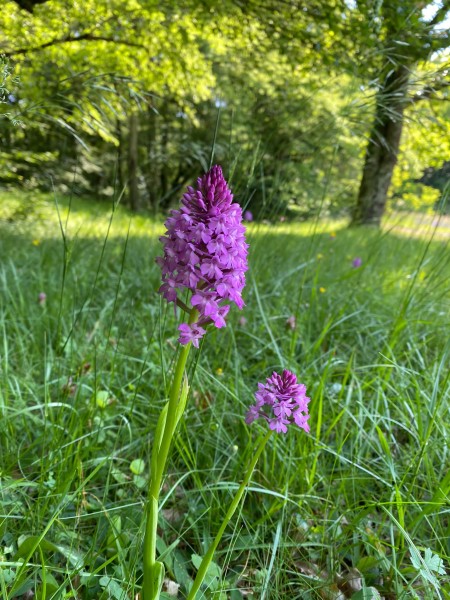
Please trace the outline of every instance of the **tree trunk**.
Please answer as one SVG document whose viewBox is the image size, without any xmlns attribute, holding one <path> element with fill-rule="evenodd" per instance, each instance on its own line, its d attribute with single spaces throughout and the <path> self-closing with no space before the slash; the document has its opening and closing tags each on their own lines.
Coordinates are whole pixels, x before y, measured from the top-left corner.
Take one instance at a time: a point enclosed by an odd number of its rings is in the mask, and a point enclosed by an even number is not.
<svg viewBox="0 0 450 600">
<path fill-rule="evenodd" d="M 352 221 L 354 225 L 366 224 L 379 226 L 386 207 L 387 196 L 398 154 L 403 125 L 404 111 L 407 99 L 407 91 L 409 75 L 409 68 L 403 64 L 389 73 L 377 95 L 376 113 L 366 151 L 363 173 Z"/>
<path fill-rule="evenodd" d="M 130 115 L 129 122 L 129 134 L 128 157 L 128 177 L 129 199 L 130 206 L 133 211 L 138 211 L 140 207 L 140 202 L 138 186 L 138 116 L 136 112 L 134 112 Z"/>
</svg>

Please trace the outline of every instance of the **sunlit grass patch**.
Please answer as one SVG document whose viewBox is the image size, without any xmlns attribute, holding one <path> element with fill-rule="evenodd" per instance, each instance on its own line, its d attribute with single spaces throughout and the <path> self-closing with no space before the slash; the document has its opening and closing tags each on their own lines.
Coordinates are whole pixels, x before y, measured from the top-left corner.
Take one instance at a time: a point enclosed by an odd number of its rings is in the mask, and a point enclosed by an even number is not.
<svg viewBox="0 0 450 600">
<path fill-rule="evenodd" d="M 450 217 L 447 215 L 443 215 L 432 212 L 425 213 L 421 212 L 414 213 L 412 212 L 392 212 L 385 217 L 383 221 L 383 226 L 385 230 L 393 232 L 405 238 L 410 238 L 433 239 L 438 241 L 447 242 L 450 238 Z"/>
<path fill-rule="evenodd" d="M 32 192 L 25 194 L 12 191 L 2 191 L 0 195 L 0 221 L 4 221 L 14 224 L 15 230 L 33 231 L 33 239 L 34 245 L 38 245 L 42 239 L 61 239 L 61 229 L 68 238 L 93 238 L 102 240 L 106 237 L 123 237 L 129 231 L 131 236 L 149 237 L 162 234 L 163 228 L 162 223 L 145 215 L 133 215 L 117 202 L 99 202 L 95 199 L 87 199 Z"/>
</svg>

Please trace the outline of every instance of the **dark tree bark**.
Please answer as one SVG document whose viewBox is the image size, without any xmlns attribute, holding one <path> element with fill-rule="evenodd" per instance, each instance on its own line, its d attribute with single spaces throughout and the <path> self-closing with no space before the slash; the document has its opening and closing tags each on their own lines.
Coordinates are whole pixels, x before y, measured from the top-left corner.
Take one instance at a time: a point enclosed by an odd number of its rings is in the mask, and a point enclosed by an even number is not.
<svg viewBox="0 0 450 600">
<path fill-rule="evenodd" d="M 18 5 L 23 9 L 31 13 L 32 13 L 35 6 L 46 2 L 49 0 L 15 0 Z"/>
<path fill-rule="evenodd" d="M 140 207 L 140 200 L 138 186 L 138 114 L 134 111 L 129 118 L 129 134 L 128 157 L 128 180 L 129 200 L 130 206 L 133 211 L 138 211 Z"/>
<path fill-rule="evenodd" d="M 356 225 L 365 224 L 379 226 L 386 207 L 387 196 L 398 154 L 403 126 L 404 112 L 408 98 L 407 94 L 409 75 L 409 66 L 403 65 L 391 71 L 386 77 L 382 87 L 377 94 L 376 113 L 366 151 L 364 167 L 356 205 L 351 223 Z"/>
<path fill-rule="evenodd" d="M 9 51 L 2 52 L 5 57 L 12 57 L 20 55 L 25 55 L 42 50 L 57 45 L 71 43 L 79 43 L 84 41 L 95 42 L 106 42 L 140 48 L 146 48 L 141 44 L 126 40 L 122 40 L 111 37 L 99 35 L 94 35 L 90 33 L 83 33 L 76 36 L 67 36 L 60 38 L 56 38 L 52 40 L 36 46 L 28 46 Z"/>
</svg>

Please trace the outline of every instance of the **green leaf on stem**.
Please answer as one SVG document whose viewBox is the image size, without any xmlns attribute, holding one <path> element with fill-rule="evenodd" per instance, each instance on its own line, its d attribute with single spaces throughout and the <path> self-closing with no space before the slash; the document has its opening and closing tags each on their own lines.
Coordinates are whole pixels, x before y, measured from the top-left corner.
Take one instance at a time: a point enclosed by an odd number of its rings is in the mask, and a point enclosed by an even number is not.
<svg viewBox="0 0 450 600">
<path fill-rule="evenodd" d="M 161 444 L 161 442 L 164 432 L 166 421 L 168 409 L 168 404 L 166 403 L 159 416 L 156 428 L 152 451 L 151 462 L 151 466 L 152 478 L 157 473 L 158 461 L 158 455 Z"/>
<path fill-rule="evenodd" d="M 175 427 L 176 428 L 184 412 L 186 405 L 189 391 L 189 387 L 188 380 L 186 375 L 184 375 L 183 384 L 181 392 L 179 401 L 176 412 Z"/>
<path fill-rule="evenodd" d="M 163 563 L 157 560 L 154 566 L 154 586 L 155 594 L 152 600 L 156 600 L 159 598 L 162 587 L 165 574 L 165 568 Z"/>
</svg>

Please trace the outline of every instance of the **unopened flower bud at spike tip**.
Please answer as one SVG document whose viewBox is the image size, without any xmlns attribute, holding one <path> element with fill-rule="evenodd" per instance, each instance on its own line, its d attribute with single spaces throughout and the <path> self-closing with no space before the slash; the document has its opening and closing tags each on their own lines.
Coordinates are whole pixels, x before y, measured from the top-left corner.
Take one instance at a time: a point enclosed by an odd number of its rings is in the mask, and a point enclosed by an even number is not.
<svg viewBox="0 0 450 600">
<path fill-rule="evenodd" d="M 278 433 L 287 433 L 288 425 L 295 425 L 307 432 L 311 431 L 308 423 L 308 404 L 310 400 L 306 395 L 306 386 L 298 383 L 296 375 L 285 369 L 281 375 L 275 372 L 267 379 L 265 384 L 259 383 L 257 392 L 255 394 L 255 404 L 250 406 L 245 419 L 246 423 L 250 424 L 261 417 L 268 422 L 270 429 Z"/>
<path fill-rule="evenodd" d="M 161 239 L 164 247 L 164 256 L 157 259 L 162 271 L 162 284 L 159 290 L 168 302 L 177 302 L 179 294 L 191 290 L 191 304 L 199 313 L 198 321 L 190 326 L 190 332 L 182 330 L 179 340 L 182 345 L 191 342 L 197 346 L 200 338 L 206 331 L 203 326 L 213 323 L 218 329 L 226 325 L 225 318 L 229 310 L 229 302 L 233 302 L 241 309 L 245 305 L 241 296 L 245 283 L 245 273 L 247 269 L 247 244 L 245 240 L 245 228 L 242 224 L 242 211 L 240 206 L 233 202 L 233 196 L 223 175 L 221 167 L 216 164 L 202 177 L 198 179 L 195 187 L 189 186 L 183 196 L 180 209 L 171 211 L 171 215 L 165 223 L 167 231 Z M 192 339 L 191 334 L 195 327 L 197 332 Z"/>
</svg>

